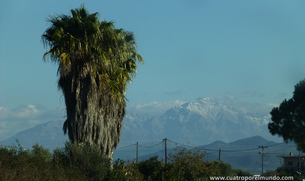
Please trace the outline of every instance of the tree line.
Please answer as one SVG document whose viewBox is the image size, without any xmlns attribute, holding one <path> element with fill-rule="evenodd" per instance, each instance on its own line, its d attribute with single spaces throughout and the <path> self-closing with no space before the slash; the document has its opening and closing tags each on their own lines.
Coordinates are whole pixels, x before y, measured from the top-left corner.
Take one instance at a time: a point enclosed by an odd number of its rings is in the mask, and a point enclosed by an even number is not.
<svg viewBox="0 0 305 181">
<path fill-rule="evenodd" d="M 235 170 L 228 164 L 217 161 L 204 161 L 206 155 L 199 150 L 185 149 L 176 150 L 176 153 L 169 155 L 169 162 L 165 164 L 163 161 L 159 161 L 157 156 L 152 157 L 147 160 L 143 160 L 138 163 L 135 161 L 128 163 L 122 160 L 116 160 L 111 170 L 110 167 L 110 159 L 101 154 L 98 145 L 79 144 L 67 142 L 64 148 L 57 148 L 51 154 L 48 150 L 37 144 L 33 146 L 31 150 L 22 148 L 20 144 L 14 149 L 10 149 L 6 147 L 0 147 L 0 180 L 4 180 L 8 181 L 13 180 L 89 180 L 99 181 L 106 180 L 114 181 L 158 180 L 197 180 L 211 176 L 250 176 L 250 173 L 239 169 Z"/>
</svg>

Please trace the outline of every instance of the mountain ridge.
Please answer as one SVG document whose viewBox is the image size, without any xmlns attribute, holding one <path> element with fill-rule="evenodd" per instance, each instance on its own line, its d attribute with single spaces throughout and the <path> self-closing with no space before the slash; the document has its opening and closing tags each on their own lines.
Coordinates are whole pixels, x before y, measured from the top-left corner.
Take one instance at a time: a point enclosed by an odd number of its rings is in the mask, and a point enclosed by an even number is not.
<svg viewBox="0 0 305 181">
<path fill-rule="evenodd" d="M 283 160 L 278 160 L 283 156 L 289 156 L 289 153 L 298 153 L 296 146 L 293 142 L 288 143 L 282 142 L 280 143 L 272 141 L 267 140 L 260 136 L 254 136 L 252 137 L 244 138 L 227 143 L 219 140 L 206 145 L 194 146 L 185 145 L 179 144 L 173 147 L 168 147 L 167 150 L 168 155 L 177 153 L 177 151 L 184 148 L 189 149 L 200 150 L 205 156 L 205 160 L 208 161 L 220 160 L 231 165 L 234 170 L 240 168 L 243 170 L 248 171 L 253 174 L 261 174 L 261 154 L 258 153 L 262 150 L 258 146 L 267 146 L 265 150 L 267 152 L 264 156 L 264 173 L 268 170 L 276 170 L 277 168 L 282 166 Z M 149 154 L 140 154 L 139 160 L 146 160 L 153 156 L 158 156 L 159 160 L 165 160 L 165 150 L 164 148 Z M 242 144 L 247 142 L 249 144 Z M 142 151 L 140 149 L 139 153 Z"/>
<path fill-rule="evenodd" d="M 257 115 L 254 113 L 247 113 L 237 108 L 220 104 L 215 99 L 201 97 L 178 106 L 173 107 L 167 110 L 164 114 L 156 116 L 131 112 L 126 113 L 123 123 L 123 129 L 121 139 L 121 143 L 132 142 L 155 139 L 162 139 L 166 138 L 176 140 L 180 140 L 185 143 L 188 142 L 200 142 L 203 144 L 207 144 L 217 140 L 221 140 L 225 142 L 231 142 L 237 139 L 260 135 L 268 139 L 273 139 L 267 128 L 268 119 L 268 115 Z M 29 131 L 35 133 L 40 131 L 40 136 L 37 133 L 25 139 L 19 134 L 16 135 L 9 141 L 14 142 L 17 138 L 22 144 L 24 142 L 30 146 L 30 142 L 38 143 L 43 142 L 44 138 L 42 135 L 47 131 L 48 126 L 45 125 Z M 49 127 L 50 137 L 53 137 L 52 144 L 57 145 L 64 143 L 68 136 L 63 135 L 62 127 L 63 121 L 57 121 L 53 127 Z M 8 141 L 1 141 L 4 142 L 8 145 Z M 42 139 L 38 140 L 39 137 Z"/>
</svg>

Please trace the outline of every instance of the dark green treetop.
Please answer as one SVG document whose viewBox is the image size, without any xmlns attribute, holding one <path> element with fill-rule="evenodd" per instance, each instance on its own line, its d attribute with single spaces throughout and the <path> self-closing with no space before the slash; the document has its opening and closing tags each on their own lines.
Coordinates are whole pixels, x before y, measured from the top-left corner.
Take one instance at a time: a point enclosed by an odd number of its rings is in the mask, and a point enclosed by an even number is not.
<svg viewBox="0 0 305 181">
<path fill-rule="evenodd" d="M 285 142 L 294 141 L 297 145 L 299 150 L 305 151 L 305 80 L 298 83 L 295 87 L 294 93 L 292 98 L 288 100 L 285 99 L 278 107 L 273 108 L 270 113 L 272 117 L 271 118 L 272 122 L 268 123 L 268 129 L 272 135 L 278 135 L 282 137 Z"/>
</svg>

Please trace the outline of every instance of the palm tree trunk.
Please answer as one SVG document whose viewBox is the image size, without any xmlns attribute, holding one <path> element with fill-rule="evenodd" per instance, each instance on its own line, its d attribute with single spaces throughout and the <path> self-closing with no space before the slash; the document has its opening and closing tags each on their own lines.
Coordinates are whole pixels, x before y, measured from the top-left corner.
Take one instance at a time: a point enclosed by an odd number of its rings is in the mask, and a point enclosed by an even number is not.
<svg viewBox="0 0 305 181">
<path fill-rule="evenodd" d="M 66 104 L 67 118 L 63 127 L 65 134 L 68 129 L 68 134 L 69 138 L 72 142 L 90 144 L 96 144 L 100 147 L 101 153 L 110 159 L 110 164 L 112 167 L 113 161 L 113 155 L 114 149 L 118 146 L 122 130 L 122 125 L 125 114 L 125 102 L 119 102 L 119 100 L 111 94 L 109 90 L 102 88 L 101 82 L 100 78 L 91 71 L 89 66 L 85 66 L 87 67 L 82 69 L 81 73 L 73 76 L 60 77 L 59 82 L 59 86 L 63 91 Z"/>
</svg>

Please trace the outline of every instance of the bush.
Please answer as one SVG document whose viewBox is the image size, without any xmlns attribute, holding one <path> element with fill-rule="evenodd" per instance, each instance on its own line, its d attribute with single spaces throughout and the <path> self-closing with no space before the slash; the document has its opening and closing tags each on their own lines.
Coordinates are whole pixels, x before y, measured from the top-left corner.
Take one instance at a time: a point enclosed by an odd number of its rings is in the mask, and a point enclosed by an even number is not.
<svg viewBox="0 0 305 181">
<path fill-rule="evenodd" d="M 144 179 L 147 180 L 162 180 L 162 175 L 163 167 L 164 167 L 162 162 L 160 161 L 158 161 L 158 156 L 154 156 L 149 159 L 150 160 L 142 161 L 138 164 L 139 171 L 144 175 Z"/>
<path fill-rule="evenodd" d="M 235 169 L 235 174 L 238 176 L 252 176 L 254 175 L 246 171 L 240 169 L 240 168 L 236 170 Z"/>
<path fill-rule="evenodd" d="M 53 158 L 53 162 L 58 165 L 60 165 L 67 169 L 72 170 L 74 170 L 80 172 L 88 178 L 86 179 L 93 180 L 102 180 L 106 177 L 109 170 L 109 160 L 102 156 L 100 151 L 96 145 L 80 145 L 67 142 L 64 149 L 58 149 L 54 150 Z"/>
<path fill-rule="evenodd" d="M 207 171 L 206 167 L 206 163 L 204 162 L 205 154 L 201 151 L 199 150 L 189 149 L 184 148 L 179 150 L 176 154 L 172 155 L 170 153 L 170 160 L 171 164 L 173 164 L 174 175 L 176 176 L 177 180 L 197 180 L 200 178 L 205 177 Z"/>
<path fill-rule="evenodd" d="M 31 153 L 34 161 L 37 161 L 35 162 L 40 163 L 44 165 L 50 163 L 52 160 L 52 156 L 48 149 L 42 148 L 44 147 L 37 145 L 39 144 L 35 144 L 33 147 L 32 145 L 32 149 Z"/>
<path fill-rule="evenodd" d="M 110 171 L 107 179 L 105 180 L 112 181 L 140 181 L 144 180 L 144 178 L 142 174 L 140 172 L 138 168 L 138 166 L 134 161 L 134 163 L 130 165 L 126 165 L 126 163 L 122 160 L 117 160 L 114 164 L 114 169 Z"/>
<path fill-rule="evenodd" d="M 0 180 L 10 181 L 13 180 L 30 180 L 34 181 L 47 180 L 69 180 L 73 181 L 90 180 L 103 180 L 107 175 L 109 168 L 109 161 L 102 156 L 97 148 L 98 147 L 86 145 L 80 146 L 67 142 L 64 149 L 60 149 L 58 148 L 54 150 L 53 158 L 48 150 L 37 144 L 32 147 L 32 151 L 26 150 L 21 147 L 20 144 L 16 147 L 12 148 L 2 147 L 0 149 Z"/>
<path fill-rule="evenodd" d="M 142 161 L 138 164 L 134 162 L 130 165 L 121 160 L 117 160 L 114 165 L 114 169 L 110 170 L 109 160 L 103 157 L 100 153 L 99 149 L 94 145 L 80 145 L 67 142 L 64 148 L 58 148 L 54 150 L 53 155 L 46 149 L 37 144 L 32 147 L 32 151 L 23 149 L 20 145 L 10 148 L 4 147 L 0 147 L 0 180 L 10 181 L 29 180 L 35 181 L 46 180 L 67 180 L 74 181 L 91 180 L 97 181 L 101 180 L 114 181 L 137 181 L 148 180 L 146 181 L 161 180 L 173 181 L 184 180 L 198 180 L 210 176 L 239 176 L 252 175 L 249 173 L 239 169 L 233 170 L 230 165 L 222 162 L 214 161 L 210 162 L 204 161 L 205 155 L 200 150 L 188 149 L 180 149 L 174 154 L 169 154 L 169 163 L 165 164 L 161 161 L 159 161 L 157 156 L 152 157 L 148 160 Z"/>
<path fill-rule="evenodd" d="M 1 147 L 0 150 L 1 155 L 0 160 L 0 180 L 4 180 L 8 181 L 13 180 L 50 180 L 54 174 L 52 173 L 51 168 L 50 160 L 41 159 L 42 157 L 37 156 L 35 152 L 24 149 L 18 143 L 18 146 L 9 148 L 5 147 Z M 47 156 L 50 156 L 50 153 L 46 153 Z M 38 149 L 33 149 L 36 151 Z"/>
<path fill-rule="evenodd" d="M 236 173 L 229 164 L 219 161 L 211 161 L 213 162 L 208 162 L 206 163 L 207 171 L 207 176 L 236 176 Z"/>
</svg>

